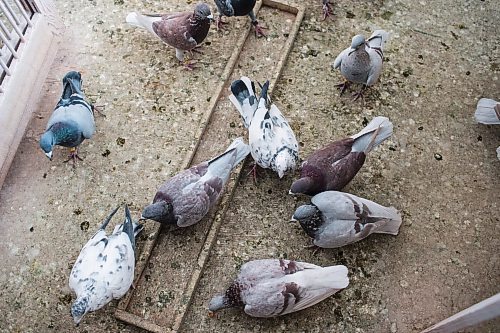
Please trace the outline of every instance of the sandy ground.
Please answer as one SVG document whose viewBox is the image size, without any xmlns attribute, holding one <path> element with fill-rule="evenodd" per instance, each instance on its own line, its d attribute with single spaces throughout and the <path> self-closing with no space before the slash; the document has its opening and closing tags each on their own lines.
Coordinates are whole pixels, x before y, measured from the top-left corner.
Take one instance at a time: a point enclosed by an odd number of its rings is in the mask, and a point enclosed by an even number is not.
<svg viewBox="0 0 500 333">
<path fill-rule="evenodd" d="M 306 16 L 283 73 L 272 96 L 297 132 L 303 158 L 329 141 L 358 132 L 366 121 L 377 115 L 387 115 L 394 123 L 394 137 L 369 156 L 364 167 L 345 191 L 400 209 L 404 219 L 399 236 L 376 235 L 341 249 L 319 251 L 316 255 L 302 247 L 311 243 L 306 235 L 288 220 L 296 206 L 308 200 L 304 197 L 295 198 L 286 194 L 295 174 L 280 180 L 271 172 L 262 172 L 257 187 L 250 178 L 242 176 L 181 330 L 185 331 L 216 332 L 281 331 L 304 332 L 416 332 L 499 291 L 499 163 L 494 152 L 499 143 L 500 128 L 475 124 L 472 116 L 479 97 L 500 98 L 500 47 L 499 32 L 500 10 L 494 1 L 335 1 L 335 18 L 320 22 L 320 1 L 309 0 Z M 67 286 L 67 277 L 80 249 L 104 218 L 119 203 L 128 202 L 135 217 L 152 198 L 160 183 L 176 172 L 196 141 L 200 120 L 237 39 L 247 23 L 246 18 L 229 20 L 231 31 L 224 34 L 211 30 L 203 49 L 198 70 L 188 72 L 178 66 L 172 49 L 123 22 L 128 11 L 167 12 L 191 7 L 191 1 L 89 1 L 55 1 L 67 27 L 61 47 L 40 101 L 0 193 L 0 246 L 3 262 L 0 272 L 0 332 L 142 332 L 113 318 L 114 303 L 86 317 L 78 329 L 73 327 L 69 311 L 72 296 Z M 302 312 L 270 320 L 252 319 L 237 308 L 221 312 L 218 320 L 207 317 L 207 302 L 236 276 L 238 267 L 247 260 L 267 257 L 296 259 L 322 265 L 343 264 L 349 267 L 350 286 L 333 297 Z M 67 151 L 58 148 L 51 163 L 38 148 L 38 139 L 61 92 L 60 78 L 70 69 L 82 70 L 86 95 L 98 105 L 105 105 L 107 117 L 96 117 L 98 133 L 80 147 L 83 160 L 76 169 L 63 162 Z M 341 81 L 339 73 L 331 71 L 330 64 L 356 33 L 369 34 L 372 29 L 381 27 L 392 33 L 381 80 L 367 95 L 365 102 L 352 102 L 348 95 L 340 97 L 333 85 Z M 193 229 L 160 236 L 168 240 L 154 251 L 164 254 L 156 267 L 156 275 L 191 268 L 197 255 L 188 244 L 201 243 L 210 221 L 204 221 Z M 261 48 L 275 46 L 282 38 L 281 27 L 268 12 L 261 20 L 271 28 L 269 39 L 260 41 L 251 58 L 251 75 L 261 80 L 265 78 L 267 53 Z M 208 132 L 219 132 L 206 154 L 223 151 L 233 137 L 245 134 L 232 107 L 226 101 L 228 124 L 209 127 Z M 149 287 L 151 302 L 142 306 L 161 319 L 161 309 L 183 288 L 186 281 L 166 285 L 152 277 Z M 473 330 L 477 332 L 494 332 L 499 320 Z M 152 224 L 148 222 L 139 243 L 151 235 Z"/>
</svg>

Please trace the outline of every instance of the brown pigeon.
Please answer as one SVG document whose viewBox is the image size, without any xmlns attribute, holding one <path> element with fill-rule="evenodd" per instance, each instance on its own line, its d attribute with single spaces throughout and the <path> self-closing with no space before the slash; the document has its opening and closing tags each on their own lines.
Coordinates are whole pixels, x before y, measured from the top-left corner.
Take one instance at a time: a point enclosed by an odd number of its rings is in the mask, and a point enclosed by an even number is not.
<svg viewBox="0 0 500 333">
<path fill-rule="evenodd" d="M 314 195 L 321 192 L 329 190 L 341 190 L 355 176 L 362 166 L 368 153 L 374 148 L 392 135 L 393 125 L 387 117 L 376 117 L 359 133 L 350 137 L 336 141 L 317 151 L 311 155 L 302 163 L 301 168 L 300 179 L 293 182 L 290 191 L 291 195 L 299 193 L 310 195 Z"/>
<path fill-rule="evenodd" d="M 347 287 L 349 283 L 347 268 L 342 265 L 323 267 L 303 262 L 292 261 L 283 259 L 263 259 L 248 262 L 242 266 L 237 278 L 229 287 L 224 294 L 213 297 L 210 302 L 209 309 L 212 313 L 221 309 L 237 306 L 243 306 L 246 314 L 255 317 L 273 317 L 283 315 L 304 309 L 320 302 L 338 291 Z"/>
<path fill-rule="evenodd" d="M 177 59 L 189 69 L 193 68 L 192 64 L 184 60 L 184 51 L 192 51 L 207 37 L 210 26 L 210 22 L 213 18 L 209 6 L 204 3 L 200 3 L 195 6 L 194 12 L 181 12 L 165 14 L 141 14 L 133 12 L 128 14 L 126 18 L 127 23 L 146 29 L 159 38 L 165 43 L 175 48 Z"/>
</svg>

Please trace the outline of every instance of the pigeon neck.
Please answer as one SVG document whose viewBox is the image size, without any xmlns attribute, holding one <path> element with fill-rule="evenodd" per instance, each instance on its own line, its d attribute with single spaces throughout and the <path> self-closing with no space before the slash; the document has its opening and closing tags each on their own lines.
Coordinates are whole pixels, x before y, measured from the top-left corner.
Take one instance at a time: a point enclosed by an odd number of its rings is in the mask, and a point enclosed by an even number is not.
<svg viewBox="0 0 500 333">
<path fill-rule="evenodd" d="M 79 296 L 75 301 L 72 306 L 71 309 L 71 314 L 73 318 L 76 325 L 78 325 L 81 320 L 88 310 L 89 305 L 89 301 L 87 297 L 85 296 Z"/>
<path fill-rule="evenodd" d="M 315 238 L 316 233 L 322 225 L 324 223 L 322 214 L 320 210 L 317 210 L 316 213 L 304 219 L 299 220 L 299 222 L 302 228 L 310 238 Z"/>
<path fill-rule="evenodd" d="M 58 145 L 62 143 L 77 141 L 80 137 L 82 135 L 78 133 L 76 124 L 70 121 L 65 123 L 59 122 L 55 123 L 50 127 L 48 132 L 51 132 L 53 137 L 53 145 Z"/>
</svg>

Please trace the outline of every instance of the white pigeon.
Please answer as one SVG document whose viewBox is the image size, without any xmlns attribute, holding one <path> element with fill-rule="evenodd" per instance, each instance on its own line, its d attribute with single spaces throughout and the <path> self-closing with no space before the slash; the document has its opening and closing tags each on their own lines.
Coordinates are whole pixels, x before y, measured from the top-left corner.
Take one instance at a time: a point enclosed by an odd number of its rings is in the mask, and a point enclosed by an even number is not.
<svg viewBox="0 0 500 333">
<path fill-rule="evenodd" d="M 500 124 L 500 102 L 490 99 L 485 98 L 481 98 L 478 103 L 475 113 L 475 120 L 479 123 L 490 125 L 496 125 Z M 500 160 L 500 145 L 496 151 L 498 160 Z"/>
<path fill-rule="evenodd" d="M 351 194 L 334 191 L 326 191 L 313 196 L 309 205 L 303 205 L 297 208 L 292 218 L 292 221 L 298 221 L 303 229 L 313 240 L 313 244 L 319 247 L 326 248 L 337 248 L 363 239 L 373 233 L 381 233 L 397 235 L 402 222 L 401 216 L 394 207 L 385 207 L 369 200 L 364 199 Z"/>
<path fill-rule="evenodd" d="M 219 295 L 212 298 L 209 305 L 209 309 L 212 313 L 221 309 L 237 306 L 244 306 L 245 313 L 254 317 L 273 317 L 287 314 L 304 309 L 320 302 L 338 291 L 347 287 L 349 283 L 347 268 L 342 265 L 323 267 L 308 263 L 281 259 L 264 259 L 247 262 L 243 265 L 238 276 L 223 295 Z"/>
<path fill-rule="evenodd" d="M 135 264 L 135 237 L 143 229 L 143 225 L 132 222 L 129 209 L 125 205 L 125 222 L 121 225 L 115 227 L 113 234 L 107 236 L 105 229 L 113 216 L 118 211 L 118 207 L 109 215 L 96 233 L 85 245 L 82 249 L 72 269 L 69 279 L 69 287 L 75 292 L 77 297 L 71 308 L 71 314 L 77 326 L 87 312 L 95 311 L 101 308 L 113 299 L 118 299 L 124 296 L 132 284 L 134 276 Z"/>
<path fill-rule="evenodd" d="M 351 82 L 364 84 L 362 89 L 354 95 L 356 100 L 363 95 L 364 90 L 377 82 L 382 72 L 383 58 L 383 48 L 389 37 L 389 33 L 383 30 L 376 30 L 367 41 L 363 35 L 357 35 L 352 38 L 351 46 L 342 51 L 336 58 L 332 66 L 335 69 L 340 69 L 341 73 L 347 81 L 338 85 L 342 94 L 347 88 Z"/>
<path fill-rule="evenodd" d="M 287 172 L 295 169 L 298 162 L 298 143 L 292 129 L 275 104 L 272 104 L 268 109 L 267 102 L 267 93 L 269 86 L 269 80 L 262 87 L 261 95 L 258 101 L 255 95 L 255 87 L 252 81 L 247 77 L 241 77 L 241 79 L 234 81 L 231 85 L 231 94 L 229 98 L 241 115 L 243 122 L 249 133 L 249 143 L 252 156 L 257 164 L 263 168 L 269 168 L 276 172 L 281 179 Z"/>
</svg>

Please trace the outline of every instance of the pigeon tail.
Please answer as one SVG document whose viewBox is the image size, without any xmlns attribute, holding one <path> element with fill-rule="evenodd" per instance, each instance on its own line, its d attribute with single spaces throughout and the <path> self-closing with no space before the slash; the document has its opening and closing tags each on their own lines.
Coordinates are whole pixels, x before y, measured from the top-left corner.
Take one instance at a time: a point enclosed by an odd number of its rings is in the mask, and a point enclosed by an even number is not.
<svg viewBox="0 0 500 333">
<path fill-rule="evenodd" d="M 303 275 L 299 285 L 306 289 L 318 289 L 322 288 L 335 289 L 337 290 L 346 288 L 349 284 L 348 271 L 347 267 L 343 265 L 335 265 L 337 266 L 322 267 L 322 268 L 306 270 L 298 272 L 289 277 L 297 279 L 298 275 Z"/>
<path fill-rule="evenodd" d="M 250 153 L 250 149 L 248 145 L 244 143 L 243 139 L 240 137 L 235 139 L 232 143 L 227 149 L 224 153 L 209 161 L 209 170 L 225 170 L 229 164 L 231 170 L 235 167 Z"/>
<path fill-rule="evenodd" d="M 401 215 L 396 208 L 392 207 L 386 207 L 386 212 L 384 218 L 380 220 L 386 222 L 381 224 L 377 223 L 377 228 L 374 229 L 373 233 L 381 233 L 385 234 L 398 235 L 400 227 L 402 223 Z"/>
<path fill-rule="evenodd" d="M 240 80 L 236 80 L 232 82 L 230 89 L 232 93 L 229 98 L 240 114 L 243 121 L 245 127 L 248 128 L 250 124 L 258 105 L 257 100 L 255 94 L 255 87 L 253 82 L 247 77 L 243 76 Z"/>
<path fill-rule="evenodd" d="M 123 232 L 127 234 L 134 250 L 135 252 L 135 237 L 134 228 L 130 212 L 128 205 L 125 205 L 125 221 L 123 225 Z"/>
<path fill-rule="evenodd" d="M 478 103 L 475 113 L 475 118 L 477 122 L 484 124 L 500 124 L 500 103 L 494 100 L 485 98 L 481 98 Z"/>
<path fill-rule="evenodd" d="M 385 44 L 389 41 L 390 37 L 389 33 L 383 30 L 375 30 L 372 34 L 367 40 L 370 47 L 375 48 L 379 48 L 383 50 L 385 46 Z"/>
<path fill-rule="evenodd" d="M 107 226 L 111 220 L 112 218 L 120 207 L 119 205 L 117 208 L 116 208 L 110 213 L 101 226 L 99 230 L 105 230 Z"/>
<path fill-rule="evenodd" d="M 125 21 L 131 25 L 143 28 L 147 30 L 153 34 L 156 35 L 156 34 L 153 29 L 153 23 L 161 20 L 161 16 L 159 15 L 144 15 L 134 12 L 132 12 L 128 14 Z"/>
<path fill-rule="evenodd" d="M 259 103 L 259 107 L 265 107 L 268 99 L 268 91 L 270 83 L 268 79 L 263 86 L 261 88 L 261 93 Z"/>
<path fill-rule="evenodd" d="M 352 147 L 352 152 L 363 152 L 366 154 L 370 152 L 373 148 L 377 146 L 392 135 L 393 129 L 393 124 L 387 117 L 383 117 L 379 116 L 374 118 L 364 129 L 357 134 L 350 137 L 355 140 Z"/>
</svg>

